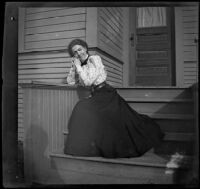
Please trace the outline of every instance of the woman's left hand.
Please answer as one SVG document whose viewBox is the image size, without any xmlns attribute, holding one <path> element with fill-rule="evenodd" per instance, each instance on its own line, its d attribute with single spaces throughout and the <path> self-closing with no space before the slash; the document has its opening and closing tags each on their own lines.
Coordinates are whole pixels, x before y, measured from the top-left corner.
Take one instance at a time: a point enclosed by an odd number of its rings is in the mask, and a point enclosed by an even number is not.
<svg viewBox="0 0 200 189">
<path fill-rule="evenodd" d="M 81 65 L 81 63 L 79 59 L 75 58 L 73 58 L 73 62 L 76 67 Z"/>
</svg>

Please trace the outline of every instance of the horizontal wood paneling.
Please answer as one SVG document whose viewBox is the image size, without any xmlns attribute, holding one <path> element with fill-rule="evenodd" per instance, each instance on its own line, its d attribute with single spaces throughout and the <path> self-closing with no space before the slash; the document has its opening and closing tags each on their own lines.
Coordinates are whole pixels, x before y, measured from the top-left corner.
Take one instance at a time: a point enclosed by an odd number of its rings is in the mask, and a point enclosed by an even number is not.
<svg viewBox="0 0 200 189">
<path fill-rule="evenodd" d="M 193 6 L 189 6 L 187 7 L 183 7 L 182 10 L 183 30 L 183 39 L 184 37 L 183 46 L 183 59 L 184 63 L 183 68 L 183 81 L 185 86 L 188 86 L 198 82 L 198 45 L 196 41 L 195 43 L 195 39 L 198 39 L 199 31 L 198 32 L 199 25 L 198 20 L 199 22 L 198 15 L 198 11 L 199 11 L 197 6 L 191 7 Z"/>
<path fill-rule="evenodd" d="M 47 18 L 58 17 L 70 15 L 73 15 L 85 13 L 85 8 L 66 8 L 62 9 L 50 9 L 47 11 L 39 12 L 35 13 L 37 12 L 31 14 L 27 14 L 26 19 L 26 21 L 34 20 L 38 20 Z"/>
<path fill-rule="evenodd" d="M 28 35 L 33 34 L 37 34 L 46 33 L 47 30 L 49 33 L 54 32 L 63 31 L 67 31 L 76 30 L 85 29 L 85 22 L 81 21 L 79 22 L 69 23 L 63 24 L 59 24 L 59 28 L 57 25 L 43 26 L 27 28 L 25 30 L 25 34 Z"/>
<path fill-rule="evenodd" d="M 67 39 L 73 37 L 78 37 L 82 36 L 81 37 L 85 35 L 85 29 L 81 29 L 83 30 L 77 30 L 76 32 L 72 30 L 73 31 L 65 31 L 53 33 L 38 34 L 32 35 L 27 35 L 25 38 L 25 42 L 28 43 L 28 42 L 45 41 L 59 39 Z"/>
<path fill-rule="evenodd" d="M 20 43 L 24 43 L 19 45 L 20 47 L 20 51 L 27 52 L 34 51 L 57 50 L 62 49 L 66 49 L 68 43 L 74 38 L 80 38 L 85 40 L 86 34 L 85 30 L 86 30 L 86 7 L 72 7 L 74 8 L 68 7 L 61 8 L 57 8 L 25 8 L 24 18 L 24 27 L 19 29 L 19 34 L 20 32 L 24 33 L 24 40 L 20 40 L 19 44 Z"/>
<path fill-rule="evenodd" d="M 18 62 L 19 62 L 18 71 L 18 76 L 19 82 L 20 84 L 21 80 L 31 79 L 33 80 L 49 78 L 50 79 L 61 79 L 67 76 L 67 72 L 69 71 L 69 67 L 71 66 L 70 58 L 68 54 L 68 53 L 51 52 L 51 56 L 49 53 L 30 55 L 30 54 L 19 55 Z"/>
<path fill-rule="evenodd" d="M 55 10 L 66 9 L 62 7 L 54 7 L 56 8 L 52 7 L 45 7 L 41 8 L 39 7 L 35 7 L 33 8 L 29 8 L 26 10 L 27 14 L 28 16 L 28 14 L 32 14 L 40 12 L 43 12 Z"/>
<path fill-rule="evenodd" d="M 70 39 L 54 39 L 47 41 L 39 41 L 26 43 L 25 46 L 26 49 L 30 49 L 34 51 L 35 50 L 45 51 L 48 50 L 55 50 L 66 49 L 67 46 L 73 38 L 68 38 Z M 78 38 L 84 40 L 85 40 L 85 37 L 84 36 L 76 37 L 74 35 L 74 38 Z"/>
<path fill-rule="evenodd" d="M 39 20 L 30 21 L 26 22 L 25 28 L 30 28 L 42 26 L 56 25 L 68 23 L 75 22 L 85 21 L 85 14 L 81 14 L 79 15 L 66 16 L 59 18 L 60 17 L 51 18 L 47 19 Z"/>
</svg>

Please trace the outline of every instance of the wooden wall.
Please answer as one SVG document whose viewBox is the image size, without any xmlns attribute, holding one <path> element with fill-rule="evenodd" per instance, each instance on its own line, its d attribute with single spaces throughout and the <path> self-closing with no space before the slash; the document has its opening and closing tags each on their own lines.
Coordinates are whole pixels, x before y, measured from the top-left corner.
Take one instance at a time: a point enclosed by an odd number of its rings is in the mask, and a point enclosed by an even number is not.
<svg viewBox="0 0 200 189">
<path fill-rule="evenodd" d="M 117 44 L 122 44 L 122 27 L 118 27 L 121 14 L 120 8 L 99 8 L 100 10 L 87 7 L 50 7 L 42 8 L 36 7 L 38 8 L 19 8 L 19 24 L 18 37 L 19 41 L 18 46 L 18 83 L 30 83 L 34 81 L 57 83 L 62 83 L 68 72 L 71 65 L 70 61 L 70 57 L 67 51 L 67 46 L 72 39 L 77 38 L 85 40 L 89 40 L 87 34 L 92 31 L 86 31 L 92 28 L 88 26 L 93 25 L 95 21 L 88 18 L 89 13 L 93 10 L 98 10 L 99 16 L 100 14 L 98 25 L 99 31 L 93 36 L 99 39 L 98 44 L 88 51 L 92 54 L 99 54 L 102 58 L 108 74 L 108 81 L 112 86 L 121 87 L 123 83 L 123 65 L 121 61 L 122 57 L 122 47 Z M 23 124 L 23 90 L 18 86 L 18 140 L 23 141 L 23 135 L 24 131 Z M 113 38 L 110 36 L 116 36 Z M 108 53 L 103 53 L 104 51 Z"/>
<path fill-rule="evenodd" d="M 183 46 L 183 72 L 184 76 L 183 77 L 184 81 L 184 86 L 189 86 L 197 82 L 198 80 L 198 42 L 196 42 L 196 39 L 198 39 L 198 35 L 199 33 L 198 29 L 199 25 L 199 19 L 198 21 L 199 15 L 198 16 L 199 12 L 198 6 L 184 6 L 186 7 L 182 7 L 182 12 L 183 30 L 183 41 L 184 39 Z"/>
<path fill-rule="evenodd" d="M 20 31 L 19 36 L 20 34 L 19 52 L 25 52 L 40 51 L 57 49 L 65 49 L 67 44 L 74 38 L 78 38 L 85 39 L 85 34 L 86 12 L 86 8 L 83 7 L 79 8 L 65 8 L 67 7 L 61 8 L 50 8 L 24 8 L 20 9 L 20 15 L 19 19 L 20 23 Z"/>
<path fill-rule="evenodd" d="M 121 61 L 123 61 L 123 24 L 124 26 L 123 17 L 123 11 L 122 7 L 99 7 L 98 10 L 98 36 L 97 41 L 98 47 Z"/>
</svg>

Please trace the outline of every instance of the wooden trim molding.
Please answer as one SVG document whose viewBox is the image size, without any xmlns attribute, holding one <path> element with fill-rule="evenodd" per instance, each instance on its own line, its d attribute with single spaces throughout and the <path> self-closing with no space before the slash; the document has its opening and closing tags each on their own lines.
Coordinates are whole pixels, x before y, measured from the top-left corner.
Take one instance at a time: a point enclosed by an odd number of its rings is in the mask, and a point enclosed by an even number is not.
<svg viewBox="0 0 200 189">
<path fill-rule="evenodd" d="M 98 35 L 97 34 L 98 30 L 97 26 L 98 28 L 97 19 L 97 8 L 95 7 L 90 7 L 86 8 L 86 41 L 89 47 L 97 47 L 97 39 Z"/>
<path fill-rule="evenodd" d="M 176 63 L 176 86 L 181 87 L 184 85 L 184 67 L 183 62 L 184 64 L 183 55 L 183 30 L 182 13 L 182 7 L 175 7 L 175 46 L 176 44 L 175 49 L 176 58 L 175 56 Z"/>
<path fill-rule="evenodd" d="M 19 13 L 18 20 L 18 53 L 24 52 L 25 48 L 24 50 L 24 30 L 25 26 L 24 26 L 25 24 L 25 20 L 24 22 L 25 16 L 25 8 L 21 8 L 21 6 L 18 10 L 18 15 Z"/>
</svg>

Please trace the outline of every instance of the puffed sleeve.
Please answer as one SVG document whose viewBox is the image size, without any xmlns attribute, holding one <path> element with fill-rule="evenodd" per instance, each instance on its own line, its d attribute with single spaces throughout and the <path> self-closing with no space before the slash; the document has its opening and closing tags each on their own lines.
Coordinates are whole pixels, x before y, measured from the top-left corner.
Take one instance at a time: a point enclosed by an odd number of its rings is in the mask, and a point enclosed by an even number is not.
<svg viewBox="0 0 200 189">
<path fill-rule="evenodd" d="M 88 67 L 85 69 L 84 69 L 80 66 L 77 67 L 77 70 L 79 75 L 85 86 L 90 86 L 98 79 L 102 72 L 104 68 L 104 66 L 102 62 L 101 57 L 97 55 L 92 55 L 94 56 L 90 56 L 88 60 Z"/>
</svg>

